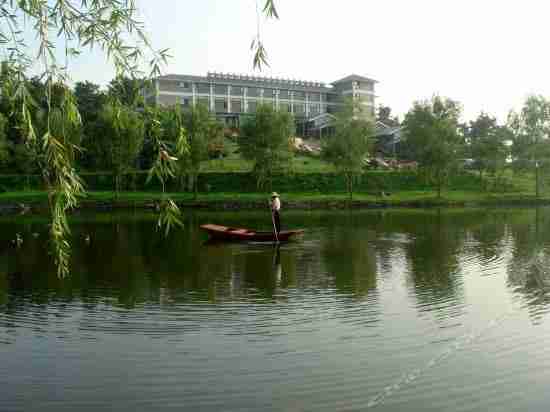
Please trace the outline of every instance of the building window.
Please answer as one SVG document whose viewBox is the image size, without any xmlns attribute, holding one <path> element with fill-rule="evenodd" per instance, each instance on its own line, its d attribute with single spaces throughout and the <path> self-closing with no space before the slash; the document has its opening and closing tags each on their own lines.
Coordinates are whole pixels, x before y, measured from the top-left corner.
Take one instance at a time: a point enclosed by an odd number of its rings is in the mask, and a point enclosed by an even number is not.
<svg viewBox="0 0 550 412">
<path fill-rule="evenodd" d="M 305 105 L 303 104 L 294 104 L 294 113 L 300 115 L 304 114 L 305 110 Z"/>
<path fill-rule="evenodd" d="M 320 101 L 320 93 L 309 93 L 309 100 L 317 102 Z"/>
<path fill-rule="evenodd" d="M 216 95 L 226 95 L 227 93 L 227 86 L 225 85 L 215 85 L 214 87 L 214 91 Z"/>
<path fill-rule="evenodd" d="M 254 87 L 249 87 L 247 91 L 247 95 L 251 97 L 258 97 L 259 95 L 259 89 Z"/>
<path fill-rule="evenodd" d="M 305 92 L 301 91 L 294 91 L 294 99 L 299 100 L 305 100 Z"/>
<path fill-rule="evenodd" d="M 231 89 L 231 95 L 236 96 L 242 96 L 243 94 L 243 87 L 239 86 L 232 86 Z"/>
<path fill-rule="evenodd" d="M 248 104 L 248 112 L 251 113 L 255 113 L 257 108 L 257 102 L 255 101 L 249 101 Z"/>
<path fill-rule="evenodd" d="M 275 97 L 276 93 L 276 90 L 274 89 L 269 89 L 265 88 L 264 91 L 263 96 L 266 98 L 271 98 Z"/>
<path fill-rule="evenodd" d="M 218 112 L 227 112 L 227 103 L 226 99 L 215 99 L 215 111 Z"/>
<path fill-rule="evenodd" d="M 189 83 L 185 82 L 180 82 L 178 83 L 179 87 L 186 89 L 189 88 Z"/>
<path fill-rule="evenodd" d="M 189 98 L 183 98 L 181 101 L 181 105 L 184 107 L 188 107 L 190 105 L 190 101 Z"/>
<path fill-rule="evenodd" d="M 372 82 L 360 82 L 359 85 L 359 89 L 362 90 L 370 91 L 374 91 L 374 83 Z"/>
<path fill-rule="evenodd" d="M 279 98 L 282 99 L 288 99 L 290 98 L 289 93 L 290 95 L 289 90 L 280 90 L 279 94 Z"/>
<path fill-rule="evenodd" d="M 197 86 L 197 93 L 202 94 L 210 94 L 210 84 L 206 83 L 198 83 Z"/>
<path fill-rule="evenodd" d="M 236 113 L 241 113 L 242 111 L 242 101 L 238 99 L 232 99 L 231 102 L 231 112 Z"/>
<path fill-rule="evenodd" d="M 310 107 L 310 114 L 315 115 L 319 114 L 320 110 L 320 105 L 318 104 L 311 104 Z"/>
<path fill-rule="evenodd" d="M 338 95 L 336 94 L 327 94 L 326 97 L 326 101 L 332 103 L 337 102 L 338 100 Z"/>
</svg>

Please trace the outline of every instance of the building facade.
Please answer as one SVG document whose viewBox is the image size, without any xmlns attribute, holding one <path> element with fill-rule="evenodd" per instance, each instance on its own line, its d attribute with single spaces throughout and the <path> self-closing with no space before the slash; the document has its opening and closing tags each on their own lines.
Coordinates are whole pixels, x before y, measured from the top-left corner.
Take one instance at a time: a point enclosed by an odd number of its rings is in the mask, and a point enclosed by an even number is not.
<svg viewBox="0 0 550 412">
<path fill-rule="evenodd" d="M 345 97 L 350 97 L 360 100 L 365 107 L 367 113 L 374 115 L 375 99 L 375 80 L 363 76 L 351 75 L 327 85 L 325 83 L 274 78 L 209 72 L 206 76 L 180 75 L 171 74 L 155 78 L 153 90 L 145 91 L 146 103 L 162 105 L 180 104 L 184 107 L 197 104 L 204 104 L 229 126 L 238 126 L 240 117 L 255 113 L 258 104 L 272 104 L 275 109 L 293 113 L 297 121 L 305 124 L 318 117 L 336 112 Z"/>
</svg>

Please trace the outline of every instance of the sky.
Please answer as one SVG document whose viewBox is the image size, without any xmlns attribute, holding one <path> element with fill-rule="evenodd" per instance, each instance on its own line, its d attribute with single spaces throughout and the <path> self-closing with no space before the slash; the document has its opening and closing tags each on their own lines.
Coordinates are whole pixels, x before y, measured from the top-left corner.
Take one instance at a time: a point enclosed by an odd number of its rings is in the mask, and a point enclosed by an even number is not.
<svg viewBox="0 0 550 412">
<path fill-rule="evenodd" d="M 550 38 L 550 3 L 543 0 L 500 1 L 486 0 L 377 0 L 275 0 L 281 20 L 261 20 L 261 31 L 271 65 L 261 75 L 320 81 L 329 83 L 352 73 L 371 77 L 379 81 L 376 88 L 377 103 L 387 105 L 402 118 L 414 101 L 429 98 L 435 94 L 458 100 L 464 106 L 464 120 L 474 119 L 480 111 L 485 111 L 504 121 L 510 109 L 519 108 L 526 97 L 534 93 L 550 96 L 550 54 L 547 49 Z M 173 57 L 162 71 L 168 73 L 203 75 L 209 70 L 237 73 L 253 73 L 250 43 L 256 32 L 256 4 L 254 0 L 136 0 L 154 47 L 169 48 Z M 85 53 L 70 66 L 73 81 L 88 80 L 105 85 L 113 76 L 115 71 L 98 51 Z"/>
</svg>

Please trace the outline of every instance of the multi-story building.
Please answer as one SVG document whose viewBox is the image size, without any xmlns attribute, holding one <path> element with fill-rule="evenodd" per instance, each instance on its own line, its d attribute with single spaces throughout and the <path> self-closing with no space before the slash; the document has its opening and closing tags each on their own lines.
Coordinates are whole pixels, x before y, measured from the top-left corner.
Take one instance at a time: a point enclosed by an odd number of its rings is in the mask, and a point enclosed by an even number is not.
<svg viewBox="0 0 550 412">
<path fill-rule="evenodd" d="M 321 120 L 318 124 L 326 124 L 321 119 L 337 111 L 344 97 L 359 99 L 365 106 L 366 112 L 374 115 L 375 97 L 375 80 L 363 76 L 351 75 L 327 85 L 321 82 L 303 81 L 275 78 L 210 72 L 205 76 L 181 75 L 169 74 L 155 79 L 153 89 L 145 93 L 146 102 L 162 105 L 181 104 L 184 108 L 198 103 L 205 105 L 229 126 L 237 126 L 241 116 L 254 113 L 258 104 L 272 104 L 276 109 L 293 113 L 297 121 L 302 123 L 317 124 L 314 120 Z"/>
</svg>

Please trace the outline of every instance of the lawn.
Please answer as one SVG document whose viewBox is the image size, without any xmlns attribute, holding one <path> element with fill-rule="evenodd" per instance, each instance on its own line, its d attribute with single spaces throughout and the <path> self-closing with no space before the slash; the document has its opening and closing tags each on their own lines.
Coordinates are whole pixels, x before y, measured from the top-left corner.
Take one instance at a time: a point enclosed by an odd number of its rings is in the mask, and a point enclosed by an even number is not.
<svg viewBox="0 0 550 412">
<path fill-rule="evenodd" d="M 201 166 L 201 172 L 209 173 L 212 172 L 250 172 L 253 166 L 252 162 L 243 159 L 240 154 L 238 144 L 230 139 L 225 139 L 224 143 L 227 156 L 223 158 L 204 161 Z M 292 162 L 292 171 L 296 173 L 313 173 L 334 172 L 334 167 L 330 164 L 317 157 L 300 155 L 295 155 Z"/>
</svg>

